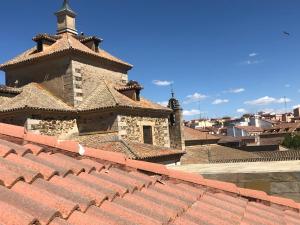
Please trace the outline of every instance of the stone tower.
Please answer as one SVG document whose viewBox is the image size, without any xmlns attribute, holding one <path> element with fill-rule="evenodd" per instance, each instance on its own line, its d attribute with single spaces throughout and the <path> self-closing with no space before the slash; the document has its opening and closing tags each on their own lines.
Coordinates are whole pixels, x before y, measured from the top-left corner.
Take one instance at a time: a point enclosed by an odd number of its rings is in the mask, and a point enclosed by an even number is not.
<svg viewBox="0 0 300 225">
<path fill-rule="evenodd" d="M 185 150 L 185 143 L 183 130 L 183 126 L 182 109 L 180 106 L 179 101 L 174 97 L 174 93 L 172 90 L 172 96 L 169 101 L 168 106 L 168 107 L 172 109 L 173 111 L 170 116 L 169 121 L 170 142 L 170 147 L 178 149 Z"/>
<path fill-rule="evenodd" d="M 64 0 L 64 2 L 62 8 L 54 14 L 57 16 L 57 34 L 60 34 L 68 32 L 76 35 L 78 34 L 76 28 L 75 17 L 76 19 L 76 14 L 70 7 L 68 0 Z"/>
</svg>

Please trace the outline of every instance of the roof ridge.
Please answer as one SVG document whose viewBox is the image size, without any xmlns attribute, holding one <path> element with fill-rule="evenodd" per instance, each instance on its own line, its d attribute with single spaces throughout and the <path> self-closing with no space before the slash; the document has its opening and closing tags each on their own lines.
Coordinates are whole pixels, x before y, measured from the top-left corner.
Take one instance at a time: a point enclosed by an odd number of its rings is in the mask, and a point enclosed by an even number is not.
<svg viewBox="0 0 300 225">
<path fill-rule="evenodd" d="M 73 107 L 62 100 L 62 99 L 55 95 L 50 91 L 46 88 L 40 84 L 35 82 L 32 82 L 32 84 L 33 84 L 39 88 L 43 91 L 47 92 L 49 94 L 57 100 L 66 105 L 69 107 L 73 108 Z"/>
<path fill-rule="evenodd" d="M 112 92 L 112 90 L 111 90 L 109 85 L 103 77 L 103 80 L 105 84 L 105 86 L 112 96 L 117 106 L 118 105 L 120 104 L 117 100 L 115 96 Z"/>
<path fill-rule="evenodd" d="M 107 152 L 99 149 L 89 148 L 85 147 L 85 156 L 99 160 L 104 160 L 108 161 L 140 170 L 145 171 L 164 176 L 166 176 L 172 179 L 179 180 L 190 183 L 227 192 L 248 198 L 253 198 L 258 200 L 292 208 L 300 211 L 300 204 L 290 199 L 268 195 L 265 192 L 237 187 L 235 184 L 225 182 L 206 179 L 201 176 L 201 175 L 190 173 L 173 170 L 168 168 L 164 165 L 141 161 L 131 160 L 122 154 L 113 152 Z M 26 132 L 24 127 L 0 123 L 0 134 L 23 139 L 25 141 L 43 145 L 60 149 L 67 152 L 79 154 L 79 143 L 75 141 L 60 141 L 55 137 L 36 134 Z"/>
</svg>

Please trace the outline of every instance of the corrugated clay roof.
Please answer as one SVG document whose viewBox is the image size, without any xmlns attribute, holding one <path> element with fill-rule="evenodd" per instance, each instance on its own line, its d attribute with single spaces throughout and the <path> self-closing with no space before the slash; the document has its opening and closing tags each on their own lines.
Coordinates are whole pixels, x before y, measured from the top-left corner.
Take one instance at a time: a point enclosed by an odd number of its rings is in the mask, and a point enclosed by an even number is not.
<svg viewBox="0 0 300 225">
<path fill-rule="evenodd" d="M 85 148 L 85 157 L 80 157 L 78 153 L 78 142 L 58 142 L 55 138 L 27 133 L 24 133 L 24 128 L 0 124 L 0 133 L 11 141 L 0 140 L 0 220 L 2 225 L 20 225 L 33 224 L 68 225 L 131 224 L 153 225 L 164 224 L 189 225 L 202 224 L 222 225 L 243 224 L 253 225 L 258 224 L 286 224 L 295 225 L 300 224 L 300 204 L 288 199 L 270 196 L 263 192 L 240 188 L 233 184 L 205 179 L 202 176 L 168 169 L 162 165 L 155 164 L 127 159 L 122 155 L 89 148 Z M 12 143 L 16 138 L 33 144 L 19 145 Z M 154 175 L 147 175 L 142 172 L 150 173 Z"/>
<path fill-rule="evenodd" d="M 219 140 L 220 138 L 218 136 L 212 135 L 207 132 L 205 132 L 195 129 L 184 126 L 184 134 L 185 140 Z"/>
<path fill-rule="evenodd" d="M 174 149 L 155 146 L 147 144 L 143 144 L 139 143 L 131 142 L 120 141 L 117 134 L 103 134 L 94 134 L 80 135 L 74 139 L 78 141 L 83 145 L 88 147 L 100 149 L 105 151 L 118 152 L 123 154 L 132 159 L 143 159 L 158 158 L 163 156 L 180 155 L 184 154 L 184 151 Z"/>
<path fill-rule="evenodd" d="M 31 48 L 18 56 L 7 62 L 1 65 L 0 64 L 0 68 L 4 68 L 10 66 L 39 59 L 47 56 L 72 50 L 77 51 L 81 53 L 97 57 L 100 59 L 105 59 L 125 66 L 129 69 L 133 66 L 113 56 L 107 52 L 101 49 L 97 52 L 93 51 L 82 43 L 74 35 L 67 33 L 63 34 L 56 36 L 58 37 L 55 43 L 50 46 L 46 48 L 41 52 L 37 52 L 36 47 Z M 45 34 L 43 35 L 51 37 L 50 35 Z"/>
<path fill-rule="evenodd" d="M 135 101 L 122 94 L 115 89 L 112 84 L 108 84 L 105 80 L 101 80 L 97 86 L 90 96 L 86 97 L 82 103 L 78 107 L 73 107 L 67 104 L 61 99 L 55 96 L 49 91 L 41 85 L 36 83 L 30 83 L 17 90 L 21 90 L 19 94 L 15 96 L 9 98 L 5 96 L 0 96 L 0 112 L 9 111 L 27 108 L 43 110 L 68 111 L 86 111 L 103 109 L 107 108 L 111 108 L 120 107 L 127 108 L 146 109 L 164 111 L 169 113 L 170 109 L 157 104 L 143 98 L 139 101 Z"/>
</svg>

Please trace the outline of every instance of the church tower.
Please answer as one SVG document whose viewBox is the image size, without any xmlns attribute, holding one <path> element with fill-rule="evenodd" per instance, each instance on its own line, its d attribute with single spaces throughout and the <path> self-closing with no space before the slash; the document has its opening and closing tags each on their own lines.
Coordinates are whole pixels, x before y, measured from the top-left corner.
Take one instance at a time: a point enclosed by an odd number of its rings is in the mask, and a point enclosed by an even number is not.
<svg viewBox="0 0 300 225">
<path fill-rule="evenodd" d="M 76 29 L 76 24 L 75 17 L 76 19 L 76 14 L 70 7 L 69 2 L 68 0 L 64 0 L 64 2 L 61 9 L 54 14 L 57 16 L 57 34 L 67 33 L 65 32 L 71 33 L 77 35 L 78 33 Z"/>
<path fill-rule="evenodd" d="M 172 96 L 169 101 L 168 106 L 169 108 L 173 110 L 173 111 L 170 116 L 169 121 L 170 142 L 171 143 L 170 147 L 173 148 L 178 149 L 185 150 L 185 144 L 183 126 L 182 109 L 180 106 L 179 101 L 175 98 L 173 90 L 172 91 Z"/>
</svg>

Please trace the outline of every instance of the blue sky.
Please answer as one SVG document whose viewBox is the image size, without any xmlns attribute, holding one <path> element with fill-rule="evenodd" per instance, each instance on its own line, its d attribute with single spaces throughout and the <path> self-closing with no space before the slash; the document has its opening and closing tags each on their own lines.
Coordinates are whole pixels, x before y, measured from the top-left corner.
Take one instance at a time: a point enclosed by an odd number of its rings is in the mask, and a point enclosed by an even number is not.
<svg viewBox="0 0 300 225">
<path fill-rule="evenodd" d="M 218 117 L 227 115 L 236 116 L 246 112 L 255 112 L 261 110 L 279 112 L 284 110 L 284 95 L 286 99 L 288 109 L 300 103 L 300 1 L 294 0 L 174 0 L 87 0 L 83 1 L 69 0 L 73 9 L 78 13 L 77 28 L 86 34 L 96 35 L 104 39 L 103 48 L 113 54 L 134 65 L 133 70 L 129 73 L 130 79 L 139 80 L 145 87 L 142 95 L 156 102 L 166 102 L 170 95 L 170 88 L 169 83 L 173 82 L 177 98 L 181 101 L 186 119 L 198 118 L 200 110 L 202 117 Z M 0 23 L 1 27 L 0 46 L 0 64 L 34 45 L 32 37 L 38 33 L 55 33 L 56 25 L 56 19 L 53 13 L 61 6 L 62 0 L 29 0 L 23 1 L 17 0 L 1 1 Z M 0 81 L 4 83 L 4 75 L 0 73 Z M 284 35 L 282 31 L 290 32 L 290 36 Z"/>
</svg>

